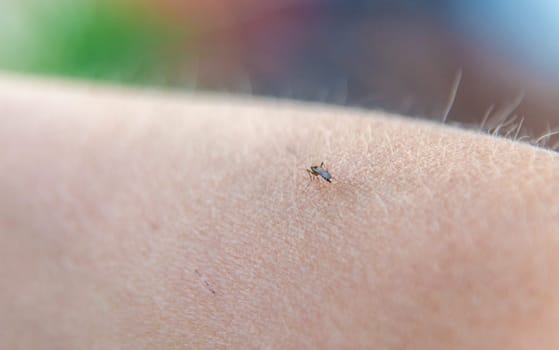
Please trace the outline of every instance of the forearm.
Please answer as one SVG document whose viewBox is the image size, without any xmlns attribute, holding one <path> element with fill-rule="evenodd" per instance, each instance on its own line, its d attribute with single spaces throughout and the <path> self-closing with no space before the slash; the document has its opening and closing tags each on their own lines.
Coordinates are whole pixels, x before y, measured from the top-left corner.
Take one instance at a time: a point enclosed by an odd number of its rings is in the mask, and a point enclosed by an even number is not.
<svg viewBox="0 0 559 350">
<path fill-rule="evenodd" d="M 556 157 L 552 153 L 511 142 L 379 113 L 274 101 L 67 87 L 3 80 L 0 84 L 0 246 L 2 286 L 0 293 L 0 347 L 83 348 L 95 343 L 103 349 L 119 344 L 124 348 L 221 347 L 252 348 L 365 348 L 450 348 L 556 348 L 559 343 L 555 327 L 559 320 L 557 242 L 559 212 Z M 335 178 L 334 184 L 310 180 L 304 169 L 325 160 Z"/>
</svg>

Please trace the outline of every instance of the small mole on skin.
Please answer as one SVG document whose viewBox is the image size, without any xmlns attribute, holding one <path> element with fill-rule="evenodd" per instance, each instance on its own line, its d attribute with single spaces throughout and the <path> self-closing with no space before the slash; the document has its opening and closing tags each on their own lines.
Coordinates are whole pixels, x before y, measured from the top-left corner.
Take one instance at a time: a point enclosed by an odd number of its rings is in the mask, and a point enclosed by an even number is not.
<svg viewBox="0 0 559 350">
<path fill-rule="evenodd" d="M 155 221 L 151 221 L 150 220 L 149 225 L 152 231 L 158 231 L 160 229 L 160 225 L 156 222 Z"/>
<path fill-rule="evenodd" d="M 212 288 L 208 281 L 203 277 L 202 276 L 198 270 L 196 269 L 195 271 L 196 273 L 199 277 L 202 284 L 214 295 L 216 295 L 216 291 Z"/>
</svg>

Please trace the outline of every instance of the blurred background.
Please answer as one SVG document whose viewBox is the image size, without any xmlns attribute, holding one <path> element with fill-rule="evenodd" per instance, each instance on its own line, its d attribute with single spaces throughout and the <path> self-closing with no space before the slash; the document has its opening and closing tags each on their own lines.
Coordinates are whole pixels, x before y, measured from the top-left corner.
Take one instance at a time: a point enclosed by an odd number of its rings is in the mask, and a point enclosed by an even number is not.
<svg viewBox="0 0 559 350">
<path fill-rule="evenodd" d="M 505 136 L 536 139 L 559 125 L 559 1 L 497 0 L 474 1 L 430 0 L 420 1 L 400 0 L 42 0 L 0 0 L 0 70 L 184 90 L 198 90 L 260 95 L 380 109 L 419 117 L 458 122 Z M 542 137 L 538 142 L 553 147 L 554 137 Z"/>
</svg>

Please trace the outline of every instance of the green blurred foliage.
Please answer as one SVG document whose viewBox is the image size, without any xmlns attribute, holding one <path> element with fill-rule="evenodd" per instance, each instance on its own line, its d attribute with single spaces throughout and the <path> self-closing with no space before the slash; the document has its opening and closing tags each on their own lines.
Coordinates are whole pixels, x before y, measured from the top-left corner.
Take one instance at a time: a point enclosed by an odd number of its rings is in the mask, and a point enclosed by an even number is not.
<svg viewBox="0 0 559 350">
<path fill-rule="evenodd" d="M 107 80 L 137 84 L 164 84 L 175 75 L 173 71 L 188 65 L 190 41 L 187 28 L 137 6 L 115 2 L 89 0 L 59 1 L 50 0 L 42 2 L 28 2 L 26 6 L 20 8 L 20 15 L 26 31 L 20 31 L 9 40 L 15 50 L 3 50 L 0 65 L 9 69 L 34 73 L 67 76 L 91 79 Z"/>
</svg>

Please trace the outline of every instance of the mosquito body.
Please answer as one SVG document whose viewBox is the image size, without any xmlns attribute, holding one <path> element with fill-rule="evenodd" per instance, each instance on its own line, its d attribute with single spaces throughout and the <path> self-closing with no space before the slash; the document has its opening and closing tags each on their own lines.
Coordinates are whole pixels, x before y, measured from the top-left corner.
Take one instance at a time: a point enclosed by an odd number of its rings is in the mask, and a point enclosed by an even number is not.
<svg viewBox="0 0 559 350">
<path fill-rule="evenodd" d="M 329 183 L 331 183 L 331 179 L 333 178 L 324 164 L 324 162 L 322 162 L 319 167 L 314 165 L 309 168 L 311 169 L 305 169 L 308 173 L 311 180 L 314 178 L 312 176 L 318 177 L 319 176 Z"/>
</svg>

